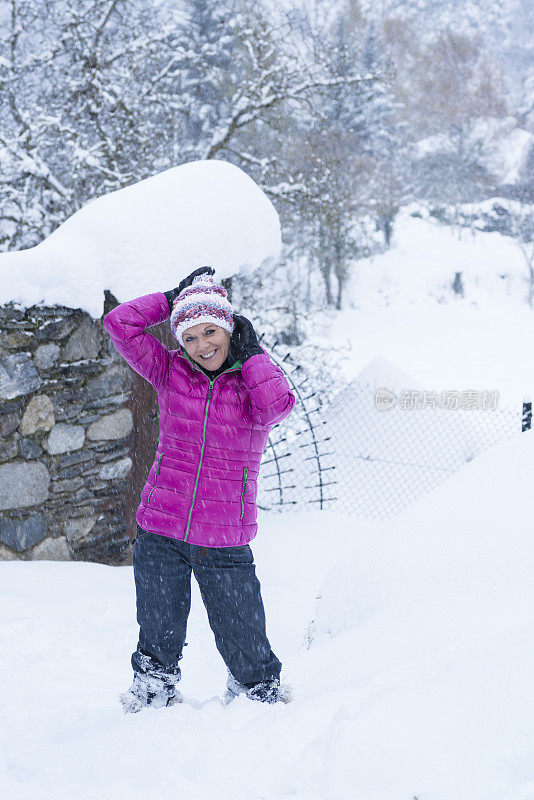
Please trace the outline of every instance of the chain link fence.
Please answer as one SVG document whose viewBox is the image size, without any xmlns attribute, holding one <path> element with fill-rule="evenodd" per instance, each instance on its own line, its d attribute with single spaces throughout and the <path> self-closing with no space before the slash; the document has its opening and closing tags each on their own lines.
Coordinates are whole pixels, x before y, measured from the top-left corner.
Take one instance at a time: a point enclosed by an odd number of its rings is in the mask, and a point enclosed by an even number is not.
<svg viewBox="0 0 534 800">
<path fill-rule="evenodd" d="M 518 435 L 531 426 L 532 407 L 526 403 L 515 408 L 500 405 L 497 393 L 483 391 L 430 393 L 414 390 L 397 390 L 355 380 L 339 393 L 327 407 L 320 407 L 295 379 L 294 370 L 284 369 L 297 397 L 297 404 L 290 418 L 274 428 L 262 464 L 258 493 L 258 507 L 268 510 L 303 510 L 311 507 L 356 515 L 363 518 L 380 519 L 392 517 L 419 497 L 433 489 L 487 448 Z"/>
</svg>

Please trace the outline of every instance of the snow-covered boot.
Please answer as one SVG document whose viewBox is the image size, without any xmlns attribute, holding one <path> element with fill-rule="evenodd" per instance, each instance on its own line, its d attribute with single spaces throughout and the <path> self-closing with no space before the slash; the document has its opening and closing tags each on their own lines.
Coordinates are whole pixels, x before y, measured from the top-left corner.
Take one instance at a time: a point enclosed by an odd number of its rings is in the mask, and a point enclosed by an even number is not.
<svg viewBox="0 0 534 800">
<path fill-rule="evenodd" d="M 289 702 L 290 698 L 290 691 L 288 686 L 281 687 L 279 679 L 273 679 L 251 684 L 245 684 L 247 688 L 246 696 L 250 699 L 271 704 L 278 702 Z"/>
<path fill-rule="evenodd" d="M 226 691 L 222 701 L 226 704 L 230 703 L 238 695 L 243 693 L 250 699 L 271 704 L 278 702 L 282 702 L 287 703 L 291 701 L 292 695 L 291 687 L 285 684 L 281 684 L 279 679 L 275 678 L 255 683 L 241 684 L 229 672 L 228 677 Z"/>
<path fill-rule="evenodd" d="M 125 713 L 135 713 L 146 707 L 158 708 L 170 706 L 183 700 L 181 693 L 177 690 L 171 676 L 166 678 L 145 673 L 135 672 L 133 682 L 128 691 L 120 695 L 120 700 Z"/>
<path fill-rule="evenodd" d="M 227 705 L 231 702 L 240 694 L 246 692 L 246 687 L 242 684 L 237 681 L 229 671 L 228 675 L 225 693 L 224 692 L 223 699 L 223 703 Z"/>
</svg>

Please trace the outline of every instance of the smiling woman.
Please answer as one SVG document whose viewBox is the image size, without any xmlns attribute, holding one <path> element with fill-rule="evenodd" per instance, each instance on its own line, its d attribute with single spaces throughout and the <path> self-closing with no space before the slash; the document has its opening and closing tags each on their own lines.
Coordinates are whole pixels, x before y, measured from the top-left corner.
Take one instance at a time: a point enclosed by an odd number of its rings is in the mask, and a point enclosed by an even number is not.
<svg viewBox="0 0 534 800">
<path fill-rule="evenodd" d="M 138 526 L 133 559 L 140 633 L 137 648 L 132 657 L 134 683 L 121 698 L 125 711 L 138 711 L 144 706 L 165 706 L 181 700 L 177 689 L 191 596 L 191 572 L 197 578 L 217 647 L 228 669 L 227 699 L 243 692 L 252 699 L 270 702 L 286 699 L 279 680 L 281 665 L 267 638 L 264 608 L 250 544 L 257 532 L 256 495 L 260 462 L 271 428 L 291 413 L 295 400 L 283 373 L 260 345 L 250 320 L 234 313 L 224 287 L 213 282 L 211 267 L 201 267 L 185 279 L 175 291 L 153 293 L 118 305 L 103 320 L 117 350 L 158 391 L 160 433 L 156 454 L 141 496 L 136 515 Z M 171 351 L 144 329 L 169 318 L 171 329 L 182 348 Z"/>
<path fill-rule="evenodd" d="M 211 323 L 200 323 L 189 328 L 183 338 L 185 348 L 190 357 L 202 366 L 206 366 L 211 371 L 217 370 L 225 361 L 229 353 L 230 341 L 230 335 L 227 331 L 220 327 Z"/>
</svg>

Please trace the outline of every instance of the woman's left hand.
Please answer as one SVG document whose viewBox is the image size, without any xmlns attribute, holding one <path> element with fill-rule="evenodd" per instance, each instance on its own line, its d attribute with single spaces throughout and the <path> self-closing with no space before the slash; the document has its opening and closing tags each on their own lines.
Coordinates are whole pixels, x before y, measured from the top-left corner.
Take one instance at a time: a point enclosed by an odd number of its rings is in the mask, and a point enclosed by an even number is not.
<svg viewBox="0 0 534 800">
<path fill-rule="evenodd" d="M 230 339 L 230 346 L 233 354 L 242 363 L 253 356 L 264 352 L 260 346 L 256 333 L 251 322 L 246 317 L 239 315 L 233 314 L 235 327 Z"/>
<path fill-rule="evenodd" d="M 168 300 L 169 308 L 169 313 L 172 313 L 174 301 L 179 295 L 183 289 L 191 285 L 195 277 L 202 274 L 214 275 L 215 271 L 213 267 L 209 266 L 203 266 L 196 269 L 180 282 L 177 288 L 163 292 Z"/>
</svg>

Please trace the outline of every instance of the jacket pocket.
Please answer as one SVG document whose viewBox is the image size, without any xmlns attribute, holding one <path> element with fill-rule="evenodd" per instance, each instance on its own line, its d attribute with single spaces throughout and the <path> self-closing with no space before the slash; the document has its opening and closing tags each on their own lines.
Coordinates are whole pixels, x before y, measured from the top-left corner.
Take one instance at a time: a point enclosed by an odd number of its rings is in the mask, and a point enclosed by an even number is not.
<svg viewBox="0 0 534 800">
<path fill-rule="evenodd" d="M 156 487 L 157 479 L 157 478 L 159 474 L 163 452 L 159 455 L 158 459 L 157 466 L 154 478 L 154 484 L 150 491 L 150 492 L 147 499 L 147 506 L 150 502 L 150 500 L 153 492 Z"/>
<path fill-rule="evenodd" d="M 247 480 L 248 468 L 244 466 L 243 471 L 242 487 L 241 498 L 241 511 L 240 520 L 242 520 L 244 515 L 245 505 L 245 498 L 247 487 Z"/>
</svg>

